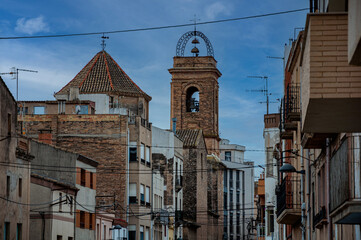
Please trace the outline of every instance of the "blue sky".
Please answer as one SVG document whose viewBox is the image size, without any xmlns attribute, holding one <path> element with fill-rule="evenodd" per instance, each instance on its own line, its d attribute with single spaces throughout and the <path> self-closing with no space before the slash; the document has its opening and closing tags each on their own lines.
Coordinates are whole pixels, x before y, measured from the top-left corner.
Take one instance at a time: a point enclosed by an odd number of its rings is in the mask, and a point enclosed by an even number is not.
<svg viewBox="0 0 361 240">
<path fill-rule="evenodd" d="M 174 0 L 136 0 L 132 1 L 118 0 L 94 1 L 96 0 L 26 1 L 1 0 L 0 9 L 0 36 L 26 36 L 48 34 L 60 34 L 84 32 L 96 32 L 190 23 L 195 14 L 202 21 L 206 21 L 247 16 L 303 8 L 308 7 L 308 1 L 290 0 Z M 283 56 L 284 45 L 294 36 L 294 28 L 304 26 L 307 12 L 303 12 L 239 21 L 198 26 L 197 30 L 202 31 L 212 43 L 219 69 L 223 75 L 219 80 L 220 90 L 219 106 L 220 110 L 220 137 L 229 139 L 233 143 L 244 145 L 248 149 L 263 149 L 263 115 L 266 111 L 266 105 L 257 103 L 264 100 L 263 94 L 247 92 L 246 90 L 263 88 L 263 80 L 246 78 L 251 75 L 268 75 L 270 92 L 274 94 L 270 100 L 282 97 L 283 84 L 282 60 L 270 59 L 266 56 Z M 19 100 L 53 100 L 53 94 L 73 78 L 96 53 L 101 50 L 100 35 L 94 36 L 59 38 L 12 40 L 0 40 L 0 72 L 7 72 L 13 67 L 37 70 L 40 73 L 19 73 Z M 170 75 L 167 70 L 172 67 L 172 59 L 175 54 L 176 44 L 182 34 L 194 28 L 184 27 L 172 29 L 115 34 L 109 35 L 106 50 L 138 85 L 153 98 L 150 108 L 150 118 L 154 125 L 163 128 L 169 128 L 170 97 Z M 245 158 L 259 164 L 264 164 L 264 152 L 246 152 Z M 5 74 L 3 78 L 15 97 L 15 81 Z M 270 112 L 278 111 L 278 104 L 271 104 Z M 204 48 L 200 47 L 200 55 L 205 54 Z"/>
</svg>

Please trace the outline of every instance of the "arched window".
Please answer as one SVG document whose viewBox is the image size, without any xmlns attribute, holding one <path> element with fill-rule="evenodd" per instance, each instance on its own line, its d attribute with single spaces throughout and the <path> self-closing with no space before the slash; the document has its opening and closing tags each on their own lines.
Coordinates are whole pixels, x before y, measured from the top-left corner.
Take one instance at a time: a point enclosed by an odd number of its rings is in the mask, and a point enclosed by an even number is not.
<svg viewBox="0 0 361 240">
<path fill-rule="evenodd" d="M 186 101 L 187 112 L 199 112 L 199 90 L 195 87 L 191 86 L 193 87 L 191 87 L 187 89 Z"/>
</svg>

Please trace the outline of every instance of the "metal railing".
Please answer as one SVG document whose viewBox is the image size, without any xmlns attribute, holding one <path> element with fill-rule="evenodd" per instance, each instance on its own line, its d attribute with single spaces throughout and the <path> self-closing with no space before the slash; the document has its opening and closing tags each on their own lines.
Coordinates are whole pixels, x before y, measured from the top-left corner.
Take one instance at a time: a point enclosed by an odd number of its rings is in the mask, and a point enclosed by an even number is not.
<svg viewBox="0 0 361 240">
<path fill-rule="evenodd" d="M 292 113 L 300 113 L 300 85 L 298 84 L 288 84 L 285 99 L 285 111 L 286 117 L 290 115 Z"/>
<path fill-rule="evenodd" d="M 282 181 L 281 185 L 279 185 L 279 186 L 276 193 L 277 195 L 277 216 L 278 216 L 286 209 L 292 209 L 293 207 L 293 197 L 292 186 L 292 182 L 285 177 Z"/>
<path fill-rule="evenodd" d="M 325 206 L 322 206 L 321 210 L 315 215 L 313 217 L 313 227 L 314 227 L 320 222 L 324 219 L 326 219 L 327 215 L 326 217 L 326 211 Z"/>
</svg>

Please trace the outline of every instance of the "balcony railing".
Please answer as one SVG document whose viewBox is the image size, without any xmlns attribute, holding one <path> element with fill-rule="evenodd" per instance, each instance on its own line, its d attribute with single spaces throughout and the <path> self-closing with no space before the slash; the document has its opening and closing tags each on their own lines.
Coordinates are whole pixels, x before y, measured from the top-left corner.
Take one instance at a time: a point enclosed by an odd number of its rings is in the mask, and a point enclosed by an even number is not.
<svg viewBox="0 0 361 240">
<path fill-rule="evenodd" d="M 299 120 L 300 118 L 300 86 L 297 84 L 288 84 L 285 99 L 285 114 L 287 119 L 290 120 Z"/>
<path fill-rule="evenodd" d="M 322 206 L 321 210 L 315 215 L 313 217 L 313 227 L 320 228 L 322 228 L 322 225 L 327 223 L 327 221 L 326 210 L 324 206 Z"/>
<path fill-rule="evenodd" d="M 279 189 L 277 189 L 277 216 L 280 216 L 285 209 L 292 209 L 293 207 L 293 199 L 292 186 L 292 182 L 288 179 L 287 178 L 289 177 L 285 177 L 282 182 L 280 186 L 279 184 Z"/>
</svg>

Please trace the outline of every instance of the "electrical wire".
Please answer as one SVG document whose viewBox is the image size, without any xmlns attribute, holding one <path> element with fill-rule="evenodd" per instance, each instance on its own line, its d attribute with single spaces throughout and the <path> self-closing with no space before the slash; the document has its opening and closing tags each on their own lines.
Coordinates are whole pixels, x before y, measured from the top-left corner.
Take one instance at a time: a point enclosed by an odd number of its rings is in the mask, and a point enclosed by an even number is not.
<svg viewBox="0 0 361 240">
<path fill-rule="evenodd" d="M 6 201 L 20 205 L 29 206 L 34 206 L 49 205 L 61 199 L 62 197 L 49 202 L 42 203 L 30 204 L 17 202 L 4 197 L 0 196 L 0 199 L 2 199 Z"/>
<path fill-rule="evenodd" d="M 166 29 L 175 28 L 185 27 L 190 26 L 194 26 L 194 23 L 189 23 L 185 24 L 171 25 L 163 26 L 149 27 L 119 30 L 109 31 L 92 32 L 84 33 L 58 34 L 50 35 L 23 36 L 18 36 L 0 37 L 0 40 L 29 39 L 44 38 L 74 37 L 77 36 L 88 36 L 92 35 L 111 34 L 135 32 Z M 197 22 L 197 25 L 204 25 L 211 24 L 228 22 L 244 20 L 266 17 L 285 14 L 300 12 L 309 10 L 309 8 L 302 8 L 298 9 L 276 12 L 263 14 L 247 16 L 243 17 L 224 19 L 211 21 Z"/>
</svg>

